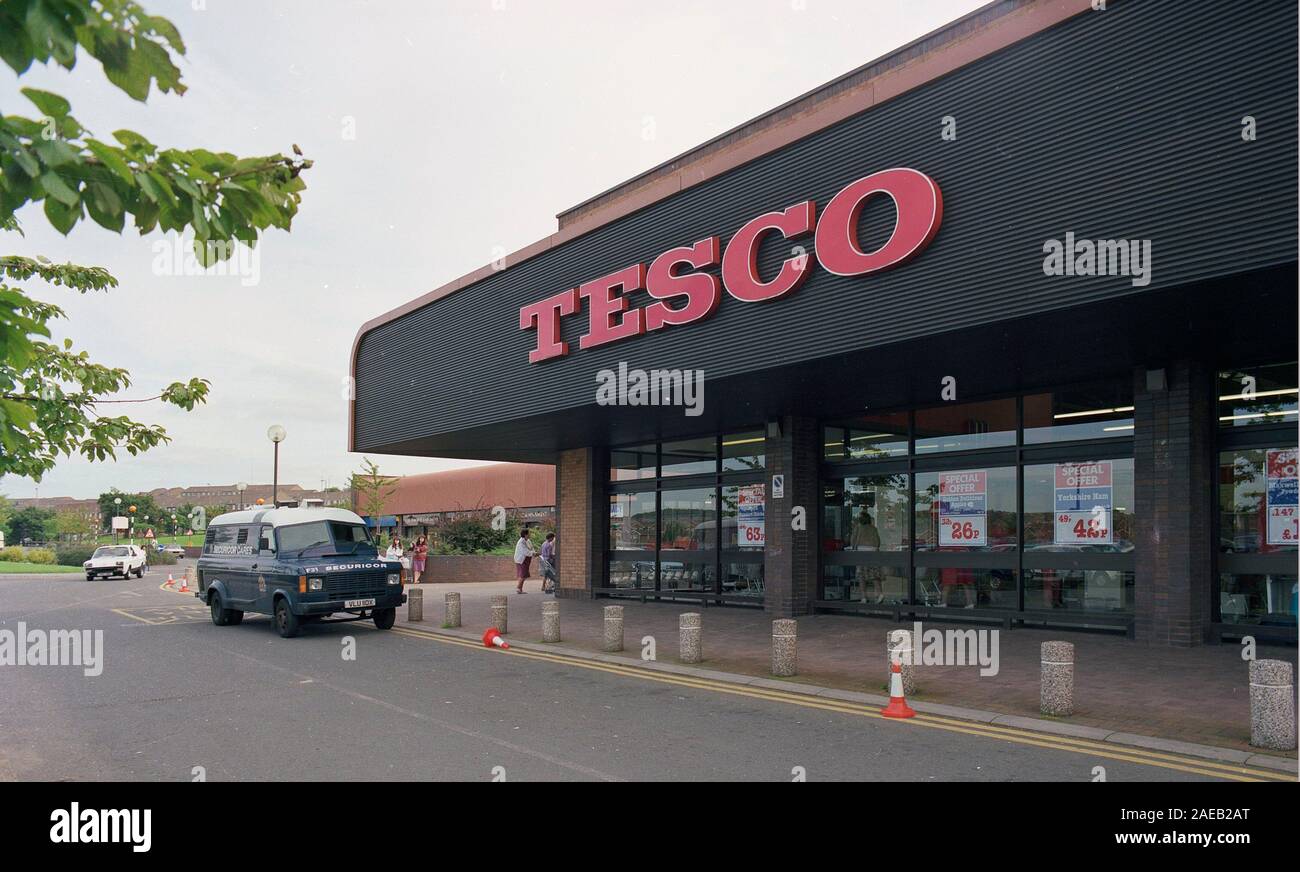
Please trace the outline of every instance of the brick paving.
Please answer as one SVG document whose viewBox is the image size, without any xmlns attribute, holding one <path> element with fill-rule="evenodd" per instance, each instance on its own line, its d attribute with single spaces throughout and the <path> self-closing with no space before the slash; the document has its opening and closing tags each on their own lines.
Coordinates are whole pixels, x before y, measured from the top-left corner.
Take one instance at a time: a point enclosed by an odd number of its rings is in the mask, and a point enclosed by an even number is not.
<svg viewBox="0 0 1300 872">
<path fill-rule="evenodd" d="M 1209 645 L 1181 649 L 1150 647 L 1122 637 L 1086 632 L 1016 628 L 999 636 L 1000 671 L 997 676 L 980 677 L 977 667 L 918 666 L 916 699 L 1038 718 L 1040 642 L 1060 638 L 1075 644 L 1075 713 L 1068 722 L 1145 735 L 1250 750 L 1247 668 L 1237 644 Z M 703 612 L 704 668 L 769 677 L 771 615 L 750 608 L 701 608 L 693 603 L 645 603 L 632 600 L 561 600 L 562 641 L 567 647 L 600 650 L 604 604 L 623 604 L 628 656 L 635 656 L 643 636 L 654 636 L 658 660 L 678 663 L 678 614 L 688 611 Z M 885 641 L 888 630 L 912 627 L 884 619 L 818 614 L 798 618 L 798 675 L 790 681 L 876 693 L 885 691 Z M 541 604 L 551 598 L 540 592 L 538 579 L 531 579 L 526 595 L 514 595 L 512 582 L 422 585 L 426 628 L 442 625 L 444 592 L 454 589 L 462 594 L 463 626 L 469 630 L 488 626 L 488 597 L 502 592 L 509 595 L 509 637 L 541 642 Z M 1296 661 L 1296 647 L 1260 645 L 1257 657 Z M 950 629 L 991 627 L 934 621 L 924 628 Z"/>
</svg>

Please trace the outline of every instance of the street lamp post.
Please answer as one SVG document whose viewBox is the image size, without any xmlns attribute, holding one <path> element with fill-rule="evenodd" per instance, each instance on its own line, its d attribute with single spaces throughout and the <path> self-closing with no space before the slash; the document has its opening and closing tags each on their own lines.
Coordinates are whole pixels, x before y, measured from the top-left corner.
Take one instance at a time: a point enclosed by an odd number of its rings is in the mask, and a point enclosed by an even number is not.
<svg viewBox="0 0 1300 872">
<path fill-rule="evenodd" d="M 115 517 L 119 516 L 121 503 L 122 501 L 120 497 L 116 497 L 113 501 L 115 508 L 114 517 L 109 520 L 112 527 L 114 538 L 114 544 L 118 544 L 118 534 L 116 525 L 114 522 Z"/>
<path fill-rule="evenodd" d="M 236 484 L 236 489 L 238 494 L 239 506 L 240 511 L 244 508 L 244 494 L 247 488 L 247 483 L 242 481 Z"/>
<path fill-rule="evenodd" d="M 283 426 L 276 424 L 268 428 L 267 435 L 274 445 L 273 486 L 272 507 L 276 508 L 278 497 L 278 449 L 279 445 L 286 437 L 286 432 Z"/>
</svg>

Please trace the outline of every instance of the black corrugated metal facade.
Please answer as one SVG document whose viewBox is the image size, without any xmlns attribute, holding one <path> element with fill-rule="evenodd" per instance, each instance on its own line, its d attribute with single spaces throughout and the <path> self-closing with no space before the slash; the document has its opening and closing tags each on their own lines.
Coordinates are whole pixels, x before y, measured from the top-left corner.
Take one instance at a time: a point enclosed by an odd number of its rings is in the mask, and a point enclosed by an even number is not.
<svg viewBox="0 0 1300 872">
<path fill-rule="evenodd" d="M 1197 0 L 1119 0 L 1103 12 L 1086 13 L 844 122 L 510 268 L 367 333 L 356 356 L 355 450 L 407 450 L 422 439 L 436 450 L 443 435 L 594 405 L 595 372 L 618 365 L 704 369 L 708 385 L 778 367 L 1135 295 L 1157 295 L 1188 284 L 1294 263 L 1297 257 L 1296 6 L 1290 3 L 1227 4 Z M 935 178 L 944 193 L 944 220 L 938 235 L 916 261 L 869 277 L 838 277 L 818 268 L 795 295 L 767 304 L 743 304 L 724 293 L 717 313 L 705 321 L 583 351 L 576 340 L 587 331 L 586 310 L 563 320 L 570 356 L 536 365 L 527 362 L 537 334 L 517 328 L 519 307 L 712 234 L 727 239 L 750 218 L 812 197 L 820 208 L 848 182 L 895 165 L 915 168 Z M 1050 278 L 1042 273 L 1042 244 L 1069 231 L 1081 238 L 1150 239 L 1155 264 L 1150 286 L 1135 289 L 1128 277 Z M 891 216 L 875 201 L 863 215 L 863 246 L 882 241 Z M 765 276 L 790 252 L 770 238 L 759 260 Z M 1245 114 L 1257 119 L 1259 138 L 1248 143 L 1239 135 Z M 940 138 L 943 116 L 956 119 L 957 141 Z M 581 435 L 554 439 L 555 447 L 583 444 Z M 587 432 L 585 444 L 601 444 L 608 435 Z M 390 401 L 397 386 L 404 402 Z"/>
</svg>

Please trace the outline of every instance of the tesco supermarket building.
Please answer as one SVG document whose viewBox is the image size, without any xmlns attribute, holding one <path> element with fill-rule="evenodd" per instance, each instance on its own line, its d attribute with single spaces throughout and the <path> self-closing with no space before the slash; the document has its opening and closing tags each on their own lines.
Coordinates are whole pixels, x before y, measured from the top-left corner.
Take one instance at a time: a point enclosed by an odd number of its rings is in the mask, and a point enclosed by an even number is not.
<svg viewBox="0 0 1300 872">
<path fill-rule="evenodd" d="M 556 464 L 560 590 L 565 597 L 628 596 L 760 606 L 776 616 L 820 612 L 1009 622 L 1123 630 L 1150 644 L 1184 646 L 1241 635 L 1297 637 L 1297 13 L 1295 4 L 1111 0 L 1099 11 L 1087 0 L 994 3 L 559 215 L 557 233 L 363 325 L 353 348 L 352 451 Z M 391 403 L 394 384 L 410 402 Z"/>
</svg>

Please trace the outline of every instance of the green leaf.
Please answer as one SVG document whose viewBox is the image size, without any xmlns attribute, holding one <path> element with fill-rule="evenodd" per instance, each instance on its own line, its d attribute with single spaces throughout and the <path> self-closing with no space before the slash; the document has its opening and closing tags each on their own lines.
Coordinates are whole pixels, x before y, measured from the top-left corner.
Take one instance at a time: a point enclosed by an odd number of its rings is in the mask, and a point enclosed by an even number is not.
<svg viewBox="0 0 1300 872">
<path fill-rule="evenodd" d="M 53 93 L 33 88 L 24 88 L 20 90 L 44 115 L 56 118 L 62 118 L 70 112 L 71 106 L 65 98 Z"/>
<path fill-rule="evenodd" d="M 88 139 L 86 143 L 88 148 L 99 160 L 128 185 L 134 187 L 136 183 L 135 176 L 127 162 L 115 148 L 94 139 Z"/>
<path fill-rule="evenodd" d="M 44 201 L 44 213 L 52 226 L 62 234 L 66 236 L 81 217 L 81 209 L 79 203 L 73 206 L 68 206 L 53 197 L 47 197 Z"/>
<path fill-rule="evenodd" d="M 42 138 L 35 140 L 32 144 L 33 148 L 48 167 L 57 167 L 72 164 L 80 164 L 84 162 L 79 152 L 73 148 L 67 143 L 60 140 L 47 140 Z"/>
<path fill-rule="evenodd" d="M 124 146 L 129 148 L 138 147 L 149 153 L 153 153 L 157 148 L 145 138 L 139 134 L 129 130 L 121 129 L 113 133 L 114 138 Z"/>
<path fill-rule="evenodd" d="M 115 232 L 122 232 L 125 218 L 122 203 L 116 192 L 108 185 L 98 182 L 93 182 L 87 185 L 85 204 L 92 219 L 102 226 Z"/>
<path fill-rule="evenodd" d="M 80 201 L 80 195 L 74 190 L 60 177 L 51 171 L 46 171 L 39 180 L 41 186 L 49 196 L 70 207 L 77 206 Z"/>
</svg>

